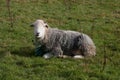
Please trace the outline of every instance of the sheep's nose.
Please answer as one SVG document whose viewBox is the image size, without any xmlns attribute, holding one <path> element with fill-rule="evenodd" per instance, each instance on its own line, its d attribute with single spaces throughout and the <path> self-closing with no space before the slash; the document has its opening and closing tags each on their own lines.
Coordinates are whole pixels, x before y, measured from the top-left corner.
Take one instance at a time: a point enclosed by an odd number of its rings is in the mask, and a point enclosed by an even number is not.
<svg viewBox="0 0 120 80">
<path fill-rule="evenodd" d="M 39 33 L 36 33 L 36 36 L 39 36 Z"/>
</svg>

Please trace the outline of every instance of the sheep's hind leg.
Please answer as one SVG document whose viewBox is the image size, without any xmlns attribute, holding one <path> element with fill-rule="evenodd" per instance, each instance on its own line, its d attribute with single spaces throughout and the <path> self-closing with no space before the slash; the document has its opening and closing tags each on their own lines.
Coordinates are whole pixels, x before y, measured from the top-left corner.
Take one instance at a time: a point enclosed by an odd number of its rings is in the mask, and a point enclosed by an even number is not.
<svg viewBox="0 0 120 80">
<path fill-rule="evenodd" d="M 84 56 L 82 55 L 76 55 L 72 57 L 75 59 L 84 59 Z"/>
</svg>

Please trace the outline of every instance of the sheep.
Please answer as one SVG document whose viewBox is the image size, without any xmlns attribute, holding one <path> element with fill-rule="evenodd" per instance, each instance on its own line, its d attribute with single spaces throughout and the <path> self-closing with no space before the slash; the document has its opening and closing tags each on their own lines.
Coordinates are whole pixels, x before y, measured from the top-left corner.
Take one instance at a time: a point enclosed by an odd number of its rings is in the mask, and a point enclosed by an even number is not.
<svg viewBox="0 0 120 80">
<path fill-rule="evenodd" d="M 34 27 L 34 32 L 35 40 L 34 40 L 36 48 L 36 54 L 42 56 L 47 59 L 47 58 L 51 58 L 53 56 L 57 57 L 61 57 L 64 58 L 70 56 L 68 57 L 79 58 L 83 58 L 91 56 L 95 56 L 96 54 L 96 47 L 93 42 L 91 38 L 87 35 L 86 34 L 75 31 L 67 30 L 61 30 L 57 28 L 51 28 L 47 23 L 42 20 L 39 19 L 37 20 L 33 23 L 32 24 L 31 26 Z"/>
</svg>

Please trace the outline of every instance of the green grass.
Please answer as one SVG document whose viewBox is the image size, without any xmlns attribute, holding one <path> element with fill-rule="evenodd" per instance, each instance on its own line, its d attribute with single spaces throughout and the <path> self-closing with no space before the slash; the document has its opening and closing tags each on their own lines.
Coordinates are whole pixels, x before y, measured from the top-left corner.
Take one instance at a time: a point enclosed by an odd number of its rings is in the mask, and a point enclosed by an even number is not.
<svg viewBox="0 0 120 80">
<path fill-rule="evenodd" d="M 47 0 L 11 0 L 11 6 L 10 4 L 11 11 L 13 18 L 13 23 L 14 21 L 13 27 L 10 27 L 10 21 L 6 4 L 6 0 L 0 0 L 0 80 L 119 80 L 120 68 L 120 1 L 118 0 L 49 0 L 47 3 Z M 48 60 L 43 59 L 45 58 L 40 57 L 36 57 L 34 54 L 34 46 L 32 42 L 33 36 L 33 29 L 29 27 L 30 24 L 36 20 L 37 19 L 42 19 L 46 21 L 51 27 L 56 27 L 60 29 L 71 30 L 73 30 L 86 33 L 87 34 L 93 39 L 97 48 L 97 54 L 95 57 L 82 60 L 66 59 L 52 58 Z M 101 69 L 103 69 L 104 57 L 104 53 L 106 53 L 106 64 L 104 70 Z"/>
</svg>

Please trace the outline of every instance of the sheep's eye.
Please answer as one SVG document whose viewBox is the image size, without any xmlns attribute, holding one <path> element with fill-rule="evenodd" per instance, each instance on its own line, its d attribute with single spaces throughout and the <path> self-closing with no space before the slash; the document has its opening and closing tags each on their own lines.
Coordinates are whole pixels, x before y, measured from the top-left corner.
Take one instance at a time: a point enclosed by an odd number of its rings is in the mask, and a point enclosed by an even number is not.
<svg viewBox="0 0 120 80">
<path fill-rule="evenodd" d="M 48 25 L 45 25 L 46 28 L 48 28 Z"/>
</svg>

